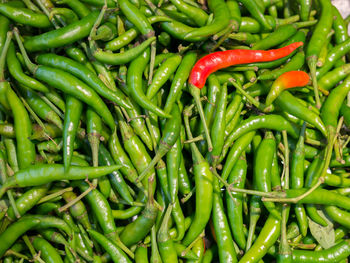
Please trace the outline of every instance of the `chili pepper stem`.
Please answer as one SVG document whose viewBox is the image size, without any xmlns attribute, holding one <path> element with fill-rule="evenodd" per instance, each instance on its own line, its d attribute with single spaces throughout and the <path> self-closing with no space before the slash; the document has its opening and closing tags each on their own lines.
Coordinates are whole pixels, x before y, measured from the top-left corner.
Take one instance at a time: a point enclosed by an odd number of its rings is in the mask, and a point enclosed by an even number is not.
<svg viewBox="0 0 350 263">
<path fill-rule="evenodd" d="M 13 30 L 14 34 L 18 44 L 18 46 L 20 50 L 27 68 L 33 74 L 35 73 L 37 66 L 37 65 L 31 62 L 23 45 L 23 43 L 20 37 L 18 29 L 15 27 Z"/>
<path fill-rule="evenodd" d="M 264 104 L 256 100 L 245 91 L 234 79 L 230 80 L 230 81 L 235 88 L 238 89 L 241 94 L 247 98 L 247 100 L 257 108 L 262 111 L 264 111 L 266 108 Z"/>
<path fill-rule="evenodd" d="M 19 96 L 22 102 L 25 107 L 29 112 L 33 118 L 44 131 L 46 130 L 44 129 L 46 129 L 44 124 L 41 120 L 37 115 L 31 108 L 24 98 L 21 96 Z"/>
<path fill-rule="evenodd" d="M 105 12 L 107 9 L 107 5 L 106 0 L 104 2 L 103 8 L 102 6 L 100 13 L 91 30 L 89 36 L 88 40 L 89 40 L 90 47 L 92 55 L 97 49 L 98 49 L 98 47 L 94 39 L 96 36 L 97 29 L 98 27 L 101 23 L 103 19 Z"/>
<path fill-rule="evenodd" d="M 21 259 L 28 260 L 29 262 L 30 258 L 25 255 L 15 251 L 11 250 L 13 249 L 8 249 L 10 250 L 7 250 L 4 256 L 10 256 L 12 255 L 16 257 Z"/>
<path fill-rule="evenodd" d="M 65 188 L 56 192 L 46 196 L 40 199 L 37 204 L 40 204 L 48 201 L 52 199 L 62 195 L 63 193 L 73 191 L 73 187 L 68 187 L 66 188 Z"/>
<path fill-rule="evenodd" d="M 22 238 L 29 250 L 33 258 L 33 259 L 37 259 L 39 262 L 43 262 L 40 258 L 40 252 L 39 250 L 39 255 L 36 252 L 32 244 L 27 235 L 23 235 L 23 237 Z M 37 257 L 38 255 L 38 258 L 35 257 Z"/>
<path fill-rule="evenodd" d="M 205 233 L 203 229 L 203 232 L 193 241 L 191 243 L 188 247 L 181 252 L 181 256 L 183 257 L 187 254 L 189 250 L 191 250 L 193 246 L 194 246 L 197 241 L 205 236 Z"/>
<path fill-rule="evenodd" d="M 64 119 L 64 115 L 62 113 L 50 100 L 46 98 L 43 94 L 40 93 L 38 94 L 43 101 L 50 106 L 51 109 L 62 119 Z"/>
<path fill-rule="evenodd" d="M 215 45 L 210 51 L 211 52 L 213 52 L 227 39 L 234 29 L 234 23 L 236 23 L 236 21 L 232 21 L 232 19 L 226 29 L 222 30 L 224 31 L 224 33 L 219 40 Z M 219 38 L 221 36 L 217 35 L 220 33 L 217 34 L 213 36 L 213 40 L 215 40 Z"/>
<path fill-rule="evenodd" d="M 21 216 L 17 208 L 17 206 L 15 200 L 13 196 L 13 194 L 12 190 L 8 190 L 7 193 L 11 207 L 13 208 L 14 213 L 16 217 L 16 218 L 20 218 Z"/>
<path fill-rule="evenodd" d="M 317 244 L 311 244 L 295 243 L 290 243 L 288 244 L 294 248 L 306 249 L 311 250 L 315 249 L 316 245 Z"/>
<path fill-rule="evenodd" d="M 317 58 L 314 56 L 307 58 L 308 62 L 308 65 L 310 70 L 312 81 L 314 92 L 316 102 L 316 106 L 319 110 L 321 108 L 321 104 L 320 100 L 318 87 L 317 83 L 316 68 Z"/>
<path fill-rule="evenodd" d="M 147 174 L 158 162 L 162 157 L 159 153 L 158 151 L 152 160 L 148 165 L 141 173 L 135 181 L 137 183 L 141 182 Z"/>
<path fill-rule="evenodd" d="M 284 162 L 285 170 L 284 177 L 285 177 L 283 181 L 284 181 L 284 189 L 289 189 L 289 155 L 289 151 L 288 138 L 286 130 L 283 130 L 282 132 L 284 148 Z"/>
<path fill-rule="evenodd" d="M 6 61 L 7 51 L 11 42 L 12 37 L 14 32 L 8 31 L 6 36 L 6 40 L 2 49 L 1 55 L 0 58 L 0 82 L 5 81 L 4 73 L 4 69 Z"/>
<path fill-rule="evenodd" d="M 156 41 L 154 41 L 153 43 L 152 41 L 151 48 L 150 62 L 149 71 L 148 84 L 149 86 L 152 82 L 153 78 L 154 65 L 156 53 Z"/>
<path fill-rule="evenodd" d="M 216 177 L 223 183 L 229 193 L 232 192 L 245 193 L 251 195 L 255 195 L 263 197 L 268 197 L 272 198 L 278 196 L 278 193 L 270 192 L 264 192 L 253 190 L 238 188 L 232 187 L 232 185 L 227 183 L 227 181 L 222 178 L 217 172 L 212 169 L 211 170 Z"/>
<path fill-rule="evenodd" d="M 199 135 L 199 136 L 192 138 L 194 139 L 189 139 L 183 142 L 185 144 L 192 143 L 193 142 L 202 141 L 204 139 L 203 135 Z"/>
<path fill-rule="evenodd" d="M 90 185 L 90 187 L 85 191 L 74 199 L 69 202 L 65 205 L 59 208 L 58 211 L 59 212 L 61 213 L 62 212 L 66 210 L 70 207 L 77 203 L 79 201 L 84 197 L 90 192 L 97 187 L 94 185 Z M 0 190 L 1 192 L 1 188 Z"/>
<path fill-rule="evenodd" d="M 202 121 L 205 134 L 208 146 L 208 152 L 211 152 L 213 147 L 209 131 L 208 127 L 206 122 L 204 113 L 200 98 L 200 89 L 199 89 L 195 86 L 191 84 L 190 85 L 189 90 L 195 101 L 198 111 L 200 115 L 201 121 Z"/>
<path fill-rule="evenodd" d="M 195 185 L 188 194 L 181 199 L 182 204 L 183 203 L 186 203 L 191 197 L 194 193 L 195 191 Z"/>
<path fill-rule="evenodd" d="M 60 27 L 57 23 L 55 19 L 50 19 L 50 12 L 41 1 L 42 0 L 36 0 L 36 2 L 45 14 L 49 19 L 51 23 L 55 28 L 56 29 L 60 28 Z M 61 23 L 63 22 L 62 19 L 59 19 Z M 57 18 L 57 16 L 54 17 Z"/>
</svg>

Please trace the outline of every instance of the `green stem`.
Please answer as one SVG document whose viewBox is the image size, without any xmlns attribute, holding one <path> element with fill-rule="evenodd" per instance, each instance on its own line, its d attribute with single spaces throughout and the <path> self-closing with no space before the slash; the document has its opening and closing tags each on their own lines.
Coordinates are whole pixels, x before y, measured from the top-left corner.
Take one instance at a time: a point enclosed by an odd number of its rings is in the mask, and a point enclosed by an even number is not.
<svg viewBox="0 0 350 263">
<path fill-rule="evenodd" d="M 91 53 L 93 54 L 94 52 L 98 47 L 95 41 L 93 40 L 96 36 L 97 29 L 98 27 L 101 23 L 103 19 L 105 12 L 107 9 L 107 5 L 106 0 L 105 2 L 98 17 L 93 26 L 90 32 L 89 38 Z"/>
<path fill-rule="evenodd" d="M 63 193 L 73 191 L 73 188 L 72 187 L 68 187 L 63 189 L 62 189 L 56 192 L 46 196 L 40 199 L 37 204 L 40 204 L 48 201 L 62 195 Z"/>
<path fill-rule="evenodd" d="M 33 74 L 35 74 L 35 73 L 37 66 L 36 64 L 32 63 L 28 56 L 26 51 L 24 47 L 21 39 L 19 33 L 18 29 L 15 27 L 13 30 L 14 34 L 18 44 L 18 46 L 20 50 L 26 65 L 29 71 Z"/>
<path fill-rule="evenodd" d="M 4 68 L 5 66 L 7 53 L 9 46 L 10 45 L 13 34 L 11 31 L 8 31 L 7 33 L 6 40 L 1 53 L 0 60 L 0 82 L 5 81 L 4 72 Z"/>
<path fill-rule="evenodd" d="M 189 90 L 194 99 L 202 122 L 208 146 L 208 152 L 211 152 L 213 147 L 209 131 L 207 123 L 205 117 L 203 109 L 201 102 L 200 95 L 200 89 L 199 89 L 193 85 L 190 85 Z"/>
<path fill-rule="evenodd" d="M 238 89 L 241 94 L 246 97 L 249 102 L 257 108 L 262 111 L 266 108 L 264 104 L 256 100 L 250 95 L 241 87 L 239 83 L 238 83 L 233 79 L 230 80 L 230 81 L 235 88 Z"/>
<path fill-rule="evenodd" d="M 316 106 L 319 110 L 321 108 L 321 104 L 320 100 L 318 87 L 317 83 L 316 70 L 316 65 L 317 61 L 316 57 L 311 57 L 310 59 L 309 57 L 308 65 L 310 70 L 312 81 L 314 92 L 316 102 Z"/>
</svg>

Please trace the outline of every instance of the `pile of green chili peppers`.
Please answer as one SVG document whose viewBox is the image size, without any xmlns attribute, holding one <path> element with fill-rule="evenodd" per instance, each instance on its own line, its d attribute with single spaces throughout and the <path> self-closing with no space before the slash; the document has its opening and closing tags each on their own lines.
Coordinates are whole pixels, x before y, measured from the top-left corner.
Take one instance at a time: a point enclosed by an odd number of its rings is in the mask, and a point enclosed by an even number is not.
<svg viewBox="0 0 350 263">
<path fill-rule="evenodd" d="M 350 255 L 350 38 L 347 30 L 350 17 L 344 19 L 329 0 L 22 0 L 2 0 L 0 7 L 0 263 L 21 262 L 84 262 L 189 263 L 337 262 L 346 263 Z M 277 59 L 264 56 L 264 62 L 240 64 L 224 68 L 219 66 L 239 58 L 227 57 L 227 61 L 200 61 L 204 56 L 216 52 L 230 50 L 252 51 L 280 49 L 299 41 L 297 49 Z M 283 74 L 292 71 L 304 71 L 310 75 L 310 82 L 306 86 L 294 85 L 291 75 L 285 79 Z M 201 90 L 187 80 L 215 68 L 220 70 L 210 74 Z"/>
</svg>

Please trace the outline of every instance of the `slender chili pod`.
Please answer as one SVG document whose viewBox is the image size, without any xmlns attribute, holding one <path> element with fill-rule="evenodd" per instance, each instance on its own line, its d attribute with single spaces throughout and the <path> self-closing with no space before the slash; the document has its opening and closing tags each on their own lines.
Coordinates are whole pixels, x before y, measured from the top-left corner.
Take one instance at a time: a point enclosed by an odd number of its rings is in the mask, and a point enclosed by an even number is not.
<svg viewBox="0 0 350 263">
<path fill-rule="evenodd" d="M 158 213 L 158 209 L 155 205 L 152 191 L 152 187 L 149 187 L 148 202 L 147 200 L 146 206 L 141 215 L 134 221 L 127 225 L 121 233 L 120 236 L 121 241 L 128 247 L 133 245 L 137 243 L 143 239 L 150 231 L 155 222 Z M 150 177 L 149 182 L 151 185 L 154 181 L 154 178 Z"/>
<path fill-rule="evenodd" d="M 234 240 L 240 248 L 244 250 L 246 246 L 246 238 L 244 233 L 243 216 L 243 194 L 239 193 L 232 193 L 233 200 L 228 193 L 225 193 L 226 197 L 227 210 L 228 218 Z M 234 166 L 228 178 L 228 183 L 233 185 L 233 187 L 238 188 L 244 188 L 247 170 L 247 162 L 244 154 L 242 154 L 239 159 Z"/>
<path fill-rule="evenodd" d="M 81 180 L 87 178 L 92 179 L 100 177 L 112 172 L 122 167 L 118 165 L 102 167 L 83 167 L 73 166 L 69 168 L 69 173 L 65 173 L 64 165 L 59 164 L 44 164 L 40 165 L 34 165 L 16 172 L 14 176 L 8 178 L 6 182 L 2 186 L 0 189 L 0 198 L 6 190 L 11 188 L 18 187 L 25 187 L 41 185 L 47 183 L 54 181 L 63 180 Z"/>
<path fill-rule="evenodd" d="M 309 76 L 306 72 L 302 71 L 290 71 L 281 75 L 274 81 L 268 94 L 266 98 L 265 104 L 267 106 L 271 105 L 274 100 L 278 97 L 280 93 L 287 89 L 293 88 L 296 87 L 302 87 L 306 86 L 309 82 L 310 80 Z"/>
<path fill-rule="evenodd" d="M 93 56 L 99 61 L 106 64 L 115 65 L 122 65 L 130 62 L 133 61 L 145 51 L 156 39 L 155 37 L 150 37 L 139 45 L 122 53 L 113 53 L 102 51 L 101 49 L 97 49 L 93 52 Z"/>
<path fill-rule="evenodd" d="M 154 31 L 149 21 L 145 16 L 137 7 L 127 0 L 119 0 L 118 4 L 121 10 L 126 17 L 143 35 L 147 35 L 149 37 L 154 35 Z"/>
<path fill-rule="evenodd" d="M 35 146 L 33 142 L 29 138 L 32 133 L 32 124 L 28 114 L 23 104 L 14 91 L 9 87 L 7 90 L 7 99 L 10 105 L 14 118 L 14 125 L 16 137 L 17 145 L 17 156 L 20 168 L 26 168 L 34 164 L 35 160 Z"/>
<path fill-rule="evenodd" d="M 304 168 L 305 150 L 304 143 L 305 131 L 306 125 L 304 124 L 300 134 L 300 136 L 295 148 L 292 154 L 291 167 L 291 188 L 296 189 L 302 188 L 304 185 Z M 300 204 L 296 204 L 294 208 L 299 228 L 303 236 L 306 236 L 308 227 L 308 223 L 306 214 L 304 206 Z"/>
<path fill-rule="evenodd" d="M 195 29 L 185 35 L 185 40 L 190 40 L 194 38 L 197 38 L 208 37 L 215 34 L 219 32 L 227 27 L 230 21 L 230 14 L 225 2 L 226 1 L 220 0 L 211 0 L 213 1 L 208 1 L 208 5 L 209 9 L 213 12 L 214 16 L 214 18 L 211 24 L 202 27 L 198 29 Z"/>
<path fill-rule="evenodd" d="M 107 123 L 112 130 L 115 126 L 113 117 L 106 105 L 103 101 L 93 89 L 88 86 L 83 82 L 77 78 L 70 74 L 62 70 L 40 65 L 38 66 L 34 64 L 30 61 L 22 44 L 17 30 L 14 29 L 16 38 L 22 54 L 24 56 L 25 62 L 28 68 L 33 74 L 37 78 L 49 84 L 50 86 L 60 90 L 85 103 L 92 107 L 103 119 Z"/>
<path fill-rule="evenodd" d="M 49 89 L 44 85 L 37 80 L 30 77 L 25 74 L 24 73 L 22 69 L 21 65 L 17 58 L 16 52 L 15 51 L 15 47 L 13 43 L 11 43 L 8 50 L 7 59 L 7 65 L 10 73 L 12 77 L 18 81 L 20 83 L 31 89 L 46 93 L 47 92 L 49 92 Z"/>
<path fill-rule="evenodd" d="M 68 72 L 83 81 L 97 92 L 98 94 L 124 108 L 129 109 L 132 107 L 126 102 L 126 96 L 119 90 L 113 91 L 106 86 L 96 74 L 86 67 L 77 62 L 65 57 L 56 55 L 56 54 L 49 53 L 47 54 L 42 54 L 37 57 L 38 63 L 47 66 L 63 70 Z"/>
<path fill-rule="evenodd" d="M 142 54 L 132 61 L 128 69 L 127 76 L 127 84 L 132 98 L 142 107 L 152 112 L 161 117 L 169 118 L 171 116 L 166 113 L 161 109 L 152 103 L 146 96 L 143 91 L 142 84 L 143 80 L 142 79 L 142 73 L 146 66 L 150 58 L 150 50 L 148 47 Z"/>
<path fill-rule="evenodd" d="M 213 202 L 213 208 L 212 212 L 213 222 L 215 233 L 217 240 L 219 259 L 222 262 L 238 262 L 235 249 L 233 243 L 232 236 L 227 217 L 225 212 L 220 192 L 219 182 L 217 178 L 214 178 L 213 183 L 214 187 Z"/>
<path fill-rule="evenodd" d="M 0 234 L 0 237 L 2 241 L 0 244 L 0 257 L 2 257 L 7 250 L 8 249 L 15 243 L 18 238 L 34 227 L 40 223 L 40 220 L 31 218 L 23 218 L 8 226 L 5 231 Z"/>
<path fill-rule="evenodd" d="M 169 205 L 164 216 L 161 226 L 157 234 L 157 238 L 159 250 L 161 257 L 163 262 L 177 262 L 178 260 L 177 254 L 176 251 L 173 240 L 170 237 L 169 232 L 168 234 L 169 225 L 169 221 L 172 209 L 172 205 Z"/>
<path fill-rule="evenodd" d="M 195 52 L 187 52 L 183 58 L 178 68 L 172 81 L 172 82 L 169 93 L 166 100 L 164 108 L 164 112 L 169 113 L 170 113 L 175 102 L 178 98 L 180 96 L 181 92 L 185 85 L 188 77 L 192 68 L 195 63 L 195 62 L 197 55 Z"/>
<path fill-rule="evenodd" d="M 127 263 L 131 263 L 131 261 L 127 256 L 117 245 L 102 234 L 94 230 L 90 229 L 89 228 L 88 232 L 104 249 L 110 255 L 113 262 Z"/>
<path fill-rule="evenodd" d="M 350 245 L 348 240 L 342 240 L 342 241 L 338 243 L 330 248 L 324 250 L 318 251 L 297 250 L 293 250 L 292 254 L 293 262 L 307 263 L 316 262 L 340 262 L 344 259 L 348 258 L 350 254 Z"/>
<path fill-rule="evenodd" d="M 114 171 L 108 175 L 109 180 L 114 188 L 118 193 L 128 204 L 132 204 L 133 200 L 129 190 L 129 186 L 126 183 L 122 175 L 119 171 Z M 98 152 L 98 161 L 99 165 L 106 166 L 104 165 L 110 166 L 115 165 L 114 161 L 110 153 L 107 149 L 102 143 L 99 147 Z M 123 164 L 121 164 L 122 166 L 123 168 Z"/>
<path fill-rule="evenodd" d="M 205 227 L 205 226 L 209 220 L 212 208 L 213 188 L 212 182 L 213 178 L 213 175 L 210 169 L 209 163 L 202 156 L 194 142 L 190 143 L 191 149 L 194 166 L 193 171 L 195 177 L 196 191 L 196 207 L 195 216 L 193 221 L 190 227 L 183 240 L 182 244 L 188 245 L 198 237 Z M 184 112 L 184 116 L 186 131 L 188 135 L 189 139 L 192 139 L 192 134 L 190 128 L 188 117 L 189 112 L 185 110 Z M 201 197 L 206 196 L 206 199 Z"/>
<path fill-rule="evenodd" d="M 33 246 L 36 250 L 41 251 L 41 254 L 40 255 L 45 262 L 59 263 L 63 263 L 63 261 L 61 257 L 58 253 L 56 249 L 47 241 L 43 238 L 39 237 L 34 237 L 32 240 Z"/>
<path fill-rule="evenodd" d="M 25 40 L 24 45 L 28 52 L 32 52 L 44 50 L 51 48 L 55 48 L 60 47 L 71 44 L 75 42 L 88 36 L 99 14 L 98 10 L 90 13 L 90 14 L 78 21 L 61 28 L 38 35 Z"/>
<path fill-rule="evenodd" d="M 295 98 L 291 93 L 287 91 L 283 91 L 276 99 L 276 105 L 282 109 L 284 111 L 291 114 L 296 117 L 309 123 L 314 126 L 326 137 L 327 137 L 327 130 L 323 119 L 316 113 L 308 109 L 306 106 L 302 105 L 301 101 L 296 99 Z"/>
<path fill-rule="evenodd" d="M 152 160 L 146 168 L 139 176 L 138 180 L 141 181 L 144 177 L 165 154 L 167 154 L 174 145 L 176 142 L 180 134 L 181 122 L 181 114 L 179 109 L 177 105 L 175 104 L 171 113 L 173 118 L 167 119 L 162 132 L 162 137 L 159 144 L 156 154 Z"/>
<path fill-rule="evenodd" d="M 75 138 L 76 138 L 77 131 L 80 121 L 83 105 L 80 101 L 71 96 L 67 96 L 66 105 L 66 110 L 64 122 L 63 133 L 63 159 L 65 170 L 67 173 L 70 166 L 71 160 L 73 155 Z"/>
<path fill-rule="evenodd" d="M 254 162 L 254 170 L 253 183 L 257 190 L 265 192 L 271 192 L 271 173 L 273 157 L 276 150 L 276 142 L 272 132 L 267 131 L 264 138 L 255 153 Z M 263 202 L 264 205 L 271 215 L 275 216 L 277 219 L 281 219 L 281 215 L 272 202 Z"/>
<path fill-rule="evenodd" d="M 320 0 L 321 8 L 321 14 L 317 24 L 314 30 L 310 40 L 307 46 L 306 53 L 306 58 L 310 71 L 313 84 L 316 101 L 318 107 L 320 107 L 320 102 L 318 92 L 316 72 L 316 66 L 321 49 L 323 45 L 327 38 L 327 36 L 331 29 L 333 17 L 332 12 L 332 3 L 328 0 Z"/>
<path fill-rule="evenodd" d="M 51 26 L 51 23 L 47 16 L 41 13 L 36 13 L 31 10 L 26 8 L 16 7 L 6 3 L 0 3 L 0 13 L 7 17 L 13 21 L 14 21 L 21 24 L 39 28 L 47 28 Z"/>
<path fill-rule="evenodd" d="M 293 125 L 281 116 L 272 114 L 271 115 L 253 116 L 241 122 L 239 126 L 228 136 L 225 142 L 221 156 L 221 158 L 225 157 L 228 150 L 232 143 L 241 136 L 251 131 L 256 130 L 262 128 L 266 128 L 280 131 L 285 130 L 289 133 L 292 137 L 297 138 L 299 133 L 299 129 Z"/>
<path fill-rule="evenodd" d="M 280 235 L 281 225 L 280 220 L 275 218 L 274 216 L 270 214 L 265 223 L 253 245 L 244 255 L 239 262 L 242 263 L 246 263 L 259 262 L 262 258 L 267 252 L 270 247 L 275 243 Z"/>
<path fill-rule="evenodd" d="M 208 76 L 212 73 L 220 69 L 239 64 L 243 64 L 255 62 L 264 62 L 276 60 L 284 57 L 288 55 L 303 44 L 302 42 L 296 42 L 285 47 L 278 49 L 266 51 L 238 50 L 240 49 L 233 50 L 221 51 L 209 54 L 203 57 L 196 63 L 191 72 L 189 79 L 189 83 L 201 89 L 204 85 Z"/>
</svg>

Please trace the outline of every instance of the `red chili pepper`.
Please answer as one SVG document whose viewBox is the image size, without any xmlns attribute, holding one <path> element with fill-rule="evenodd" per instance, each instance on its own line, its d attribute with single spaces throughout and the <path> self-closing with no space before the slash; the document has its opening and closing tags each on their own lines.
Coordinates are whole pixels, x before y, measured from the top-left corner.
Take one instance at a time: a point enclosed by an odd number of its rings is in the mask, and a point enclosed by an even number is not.
<svg viewBox="0 0 350 263">
<path fill-rule="evenodd" d="M 302 71 L 290 71 L 281 75 L 276 79 L 272 85 L 270 90 L 267 96 L 265 104 L 268 106 L 272 104 L 272 103 L 278 96 L 283 90 L 296 87 L 303 87 L 307 85 L 309 83 L 310 79 L 309 75 L 306 72 Z"/>
<path fill-rule="evenodd" d="M 220 69 L 235 65 L 242 64 L 257 62 L 266 62 L 276 60 L 284 57 L 288 55 L 292 52 L 297 48 L 303 45 L 303 42 L 295 42 L 285 47 L 278 49 L 264 51 L 258 50 L 239 50 L 241 49 L 233 50 L 221 51 L 212 53 L 201 58 L 194 66 L 191 72 L 189 79 L 189 83 L 195 86 L 200 89 L 205 85 L 206 80 L 211 73 L 215 72 Z"/>
</svg>

